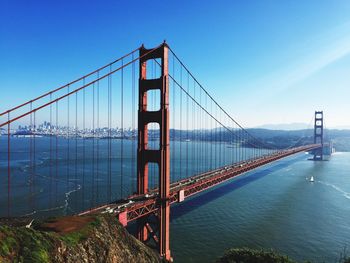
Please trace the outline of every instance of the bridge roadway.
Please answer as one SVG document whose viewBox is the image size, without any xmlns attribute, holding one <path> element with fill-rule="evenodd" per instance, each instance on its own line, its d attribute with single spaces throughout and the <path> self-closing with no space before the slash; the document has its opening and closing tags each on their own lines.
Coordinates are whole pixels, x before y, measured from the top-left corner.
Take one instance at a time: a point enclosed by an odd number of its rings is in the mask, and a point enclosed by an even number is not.
<svg viewBox="0 0 350 263">
<path fill-rule="evenodd" d="M 186 198 L 208 189 L 221 183 L 262 166 L 297 153 L 310 151 L 317 148 L 321 147 L 321 144 L 309 144 L 311 145 L 302 146 L 280 151 L 269 155 L 226 166 L 198 175 L 181 180 L 170 185 L 170 191 L 169 200 L 171 204 L 184 201 Z M 158 190 L 153 188 L 149 193 L 142 195 L 132 195 L 127 200 L 123 200 L 97 207 L 79 214 L 80 215 L 102 213 L 108 213 L 115 214 L 121 223 L 125 226 L 130 222 L 156 211 L 159 206 Z"/>
</svg>

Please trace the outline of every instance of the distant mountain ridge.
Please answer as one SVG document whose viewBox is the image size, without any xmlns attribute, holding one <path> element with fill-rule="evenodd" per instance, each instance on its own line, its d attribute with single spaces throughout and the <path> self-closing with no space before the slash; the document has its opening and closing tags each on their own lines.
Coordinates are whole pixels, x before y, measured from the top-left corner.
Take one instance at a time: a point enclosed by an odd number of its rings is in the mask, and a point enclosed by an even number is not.
<svg viewBox="0 0 350 263">
<path fill-rule="evenodd" d="M 309 128 L 310 130 L 311 126 L 305 123 L 287 123 L 285 124 L 266 124 L 259 126 L 256 127 L 256 128 L 272 130 L 304 130 Z"/>
<path fill-rule="evenodd" d="M 284 149 L 293 146 L 297 146 L 314 143 L 314 130 L 312 126 L 310 129 L 286 130 L 277 129 L 277 130 L 258 128 L 250 128 L 246 129 L 252 136 L 262 142 L 265 146 L 267 145 L 274 148 Z M 220 128 L 220 129 L 205 130 L 178 130 L 170 129 L 170 137 L 172 140 L 191 141 L 196 141 L 196 140 L 212 142 L 224 142 L 237 143 L 237 142 L 246 147 L 251 147 L 250 141 L 251 142 L 255 140 L 251 137 L 247 136 L 239 130 L 235 129 L 229 130 Z M 330 129 L 326 129 L 324 132 L 324 138 L 326 143 L 331 139 L 337 151 L 350 151 L 350 130 Z M 158 138 L 159 135 L 159 131 L 151 131 L 150 139 Z"/>
<path fill-rule="evenodd" d="M 310 126 L 310 124 L 302 123 L 283 123 L 279 124 L 267 124 L 261 125 L 250 129 L 258 129 L 277 130 L 281 130 L 286 131 L 312 129 L 313 129 L 313 122 Z M 326 127 L 326 129 L 335 130 L 350 130 L 350 125 L 341 125 L 343 126 Z"/>
</svg>

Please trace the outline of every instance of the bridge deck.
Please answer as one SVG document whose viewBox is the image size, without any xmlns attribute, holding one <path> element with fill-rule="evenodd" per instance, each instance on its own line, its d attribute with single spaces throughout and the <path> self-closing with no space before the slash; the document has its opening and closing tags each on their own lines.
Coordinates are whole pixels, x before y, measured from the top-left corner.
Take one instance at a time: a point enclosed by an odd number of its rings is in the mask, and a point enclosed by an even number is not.
<svg viewBox="0 0 350 263">
<path fill-rule="evenodd" d="M 312 145 L 303 146 L 281 151 L 273 154 L 231 165 L 219 168 L 215 170 L 191 177 L 171 184 L 170 193 L 170 203 L 182 202 L 185 199 L 191 196 L 208 189 L 230 179 L 267 164 L 294 154 L 315 149 L 322 146 L 319 144 L 310 144 Z M 119 201 L 101 206 L 81 213 L 80 215 L 95 213 L 111 213 L 116 214 L 123 225 L 156 211 L 160 202 L 155 189 L 148 194 L 144 195 L 135 195 L 131 196 L 126 200 Z"/>
</svg>

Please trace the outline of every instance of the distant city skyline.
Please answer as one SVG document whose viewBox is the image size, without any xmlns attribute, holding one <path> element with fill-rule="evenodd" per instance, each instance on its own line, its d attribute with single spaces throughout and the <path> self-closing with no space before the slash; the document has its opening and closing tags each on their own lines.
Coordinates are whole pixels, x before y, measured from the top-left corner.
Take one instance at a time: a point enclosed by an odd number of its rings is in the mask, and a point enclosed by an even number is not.
<svg viewBox="0 0 350 263">
<path fill-rule="evenodd" d="M 105 135 L 108 133 L 109 128 L 108 126 L 90 127 L 85 127 L 84 129 L 81 127 L 69 126 L 69 130 L 64 124 L 56 126 L 55 124 L 51 124 L 48 120 L 34 125 L 19 125 L 16 127 L 12 126 L 10 129 L 12 135 L 25 134 L 30 134 L 31 131 L 36 131 L 43 132 L 48 135 L 51 134 L 63 136 L 69 134 L 74 137 L 76 132 L 81 133 L 89 134 L 90 135 L 95 131 L 96 136 Z M 283 124 L 267 124 L 259 126 L 248 128 L 246 129 L 261 129 L 279 131 L 291 131 L 310 130 L 314 130 L 313 123 L 312 125 L 304 123 L 285 123 Z M 110 129 L 113 135 L 119 135 L 123 132 L 128 137 L 137 136 L 137 127 L 134 128 L 130 126 L 121 128 L 117 126 L 111 126 Z M 326 129 L 330 130 L 350 130 L 350 126 L 340 126 L 336 127 L 330 127 Z M 0 135 L 3 134 L 3 135 L 7 134 L 7 128 L 0 128 Z M 153 131 L 157 131 L 160 129 L 154 126 L 149 128 L 149 130 Z M 221 126 L 217 128 L 211 128 L 214 130 L 227 130 Z M 211 129 L 199 128 L 194 129 L 197 130 L 209 130 Z M 230 127 L 226 127 L 230 129 L 235 130 L 238 128 Z M 174 130 L 174 128 L 170 128 L 170 130 Z M 182 131 L 186 131 L 186 129 L 182 129 Z M 191 131 L 193 129 L 188 129 Z"/>
<path fill-rule="evenodd" d="M 0 46 L 3 61 L 0 65 L 1 83 L 1 95 L 0 111 L 6 110 L 74 79 L 120 56 L 144 43 L 148 48 L 157 45 L 165 39 L 224 109 L 243 126 L 249 128 L 269 124 L 308 123 L 315 110 L 324 110 L 327 127 L 348 127 L 350 123 L 345 113 L 350 111 L 350 80 L 349 76 L 350 60 L 350 1 L 320 1 L 313 0 L 305 2 L 252 1 L 255 3 L 228 1 L 187 1 L 182 3 L 169 1 L 141 2 L 135 5 L 122 1 L 109 1 L 88 3 L 81 1 L 66 1 L 54 2 L 38 1 L 34 3 L 5 1 L 0 11 L 0 32 L 2 39 Z"/>
</svg>

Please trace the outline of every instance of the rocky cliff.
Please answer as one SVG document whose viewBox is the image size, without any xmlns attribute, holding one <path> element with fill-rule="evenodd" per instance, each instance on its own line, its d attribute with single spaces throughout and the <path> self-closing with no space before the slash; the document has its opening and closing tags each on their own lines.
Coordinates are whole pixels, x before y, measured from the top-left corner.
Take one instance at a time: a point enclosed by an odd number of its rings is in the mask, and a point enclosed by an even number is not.
<svg viewBox="0 0 350 263">
<path fill-rule="evenodd" d="M 161 262 L 157 254 L 128 233 L 113 216 L 104 215 L 103 216 L 65 217 L 39 222 L 35 221 L 28 227 L 30 220 L 26 219 L 22 219 L 2 220 L 0 227 L 0 262 L 69 262 L 73 263 L 84 262 L 106 262 L 110 263 L 125 262 L 138 262 L 142 263 L 151 262 Z"/>
</svg>

